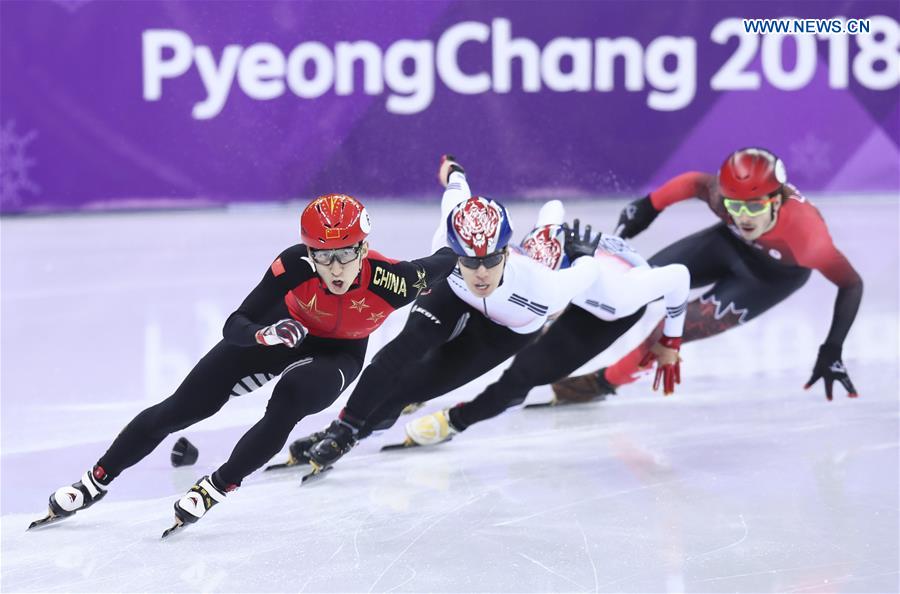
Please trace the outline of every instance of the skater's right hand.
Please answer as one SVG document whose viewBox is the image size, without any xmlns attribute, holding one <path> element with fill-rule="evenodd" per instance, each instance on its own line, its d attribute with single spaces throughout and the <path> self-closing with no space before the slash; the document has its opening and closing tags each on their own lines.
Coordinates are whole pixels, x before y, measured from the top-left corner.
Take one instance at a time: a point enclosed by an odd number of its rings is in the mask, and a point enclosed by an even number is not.
<svg viewBox="0 0 900 594">
<path fill-rule="evenodd" d="M 293 348 L 299 345 L 304 339 L 309 331 L 299 322 L 293 319 L 283 319 L 273 324 L 260 329 L 256 333 L 256 340 L 259 344 L 267 346 L 283 345 Z"/>
<path fill-rule="evenodd" d="M 454 156 L 447 154 L 441 156 L 441 160 L 437 177 L 443 188 L 447 188 L 449 181 L 449 176 L 453 171 L 458 171 L 464 174 L 465 172 L 463 168 L 456 160 Z"/>
<path fill-rule="evenodd" d="M 650 351 L 644 357 L 640 363 L 640 367 L 645 367 L 655 360 L 657 365 L 653 386 L 655 392 L 662 383 L 664 397 L 674 393 L 675 385 L 680 383 L 680 363 L 681 359 L 679 354 L 682 338 L 662 336 L 658 342 L 651 347 Z"/>
<path fill-rule="evenodd" d="M 632 238 L 647 228 L 659 214 L 659 213 L 653 205 L 649 196 L 633 201 L 624 208 L 620 214 L 616 229 L 615 234 L 624 239 Z"/>
</svg>

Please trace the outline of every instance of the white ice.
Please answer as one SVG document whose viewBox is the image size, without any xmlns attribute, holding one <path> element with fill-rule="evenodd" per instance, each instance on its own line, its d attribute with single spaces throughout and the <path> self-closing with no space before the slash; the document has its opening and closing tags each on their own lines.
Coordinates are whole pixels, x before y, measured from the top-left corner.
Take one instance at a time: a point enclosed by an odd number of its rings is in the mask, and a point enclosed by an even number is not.
<svg viewBox="0 0 900 594">
<path fill-rule="evenodd" d="M 862 307 L 843 354 L 861 398 L 825 401 L 821 385 L 802 391 L 831 318 L 835 288 L 817 272 L 802 290 L 759 319 L 727 334 L 684 346 L 683 383 L 674 397 L 662 398 L 643 379 L 605 402 L 555 409 L 515 410 L 473 427 L 448 444 L 410 452 L 378 453 L 379 446 L 400 439 L 402 426 L 364 442 L 319 483 L 299 487 L 299 472 L 257 473 L 199 524 L 164 542 L 158 536 L 172 521 L 172 504 L 198 477 L 218 467 L 244 430 L 263 413 L 269 390 L 233 400 L 218 415 L 167 439 L 152 455 L 117 479 L 104 502 L 43 531 L 25 533 L 26 524 L 44 513 L 49 492 L 80 477 L 133 415 L 169 394 L 197 359 L 219 338 L 222 324 L 280 250 L 296 241 L 298 205 L 204 211 L 10 218 L 2 219 L 2 500 L 2 590 L 29 592 L 266 592 L 485 592 L 599 591 L 604 592 L 898 592 L 898 391 L 898 199 L 889 195 L 816 199 L 836 240 L 867 282 Z M 371 203 L 374 248 L 394 257 L 414 257 L 425 253 L 435 221 L 435 204 Z M 645 255 L 715 220 L 701 203 L 672 207 L 634 242 Z M 569 203 L 569 213 L 611 230 L 622 201 Z M 182 434 L 200 448 L 196 466 L 174 470 L 167 461 L 171 445 Z M 500 369 L 429 405 L 423 413 L 469 398 L 499 374 Z M 596 362 L 608 363 L 631 348 L 653 321 L 650 316 Z M 298 424 L 294 438 L 324 427 L 338 411 L 349 391 L 333 407 Z M 537 202 L 511 205 L 519 236 L 535 218 Z M 370 341 L 370 355 L 403 324 L 401 311 Z M 550 399 L 548 386 L 533 390 L 529 402 Z"/>
</svg>

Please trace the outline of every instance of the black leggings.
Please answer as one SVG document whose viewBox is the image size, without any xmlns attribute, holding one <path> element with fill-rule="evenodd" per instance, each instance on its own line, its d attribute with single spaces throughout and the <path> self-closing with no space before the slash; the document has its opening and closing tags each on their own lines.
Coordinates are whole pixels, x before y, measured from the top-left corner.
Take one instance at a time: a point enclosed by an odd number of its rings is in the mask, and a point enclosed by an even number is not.
<svg viewBox="0 0 900 594">
<path fill-rule="evenodd" d="M 758 316 L 785 299 L 805 284 L 811 273 L 810 269 L 784 265 L 770 259 L 767 255 L 754 253 L 755 248 L 749 247 L 732 233 L 724 223 L 719 223 L 675 242 L 650 258 L 650 264 L 656 266 L 678 263 L 685 265 L 690 271 L 692 289 L 712 285 L 700 298 L 689 303 L 686 311 L 683 335 L 684 343 L 709 337 L 726 331 Z M 606 368 L 604 374 L 606 381 L 616 385 L 623 385 L 637 380 L 641 360 L 662 335 L 664 325 L 662 320 L 645 340 L 620 360 Z"/>
<path fill-rule="evenodd" d="M 498 415 L 510 407 L 522 403 L 532 388 L 551 383 L 565 377 L 606 349 L 633 326 L 643 315 L 645 308 L 627 317 L 612 321 L 603 321 L 580 307 L 570 305 L 539 339 L 519 352 L 510 366 L 497 381 L 489 386 L 473 400 L 450 409 L 450 420 L 457 429 L 462 430 L 475 423 Z"/>
<path fill-rule="evenodd" d="M 766 255 L 753 253 L 754 248 L 748 246 L 734 235 L 724 223 L 719 223 L 682 239 L 663 249 L 648 260 L 652 266 L 662 266 L 674 263 L 684 264 L 690 271 L 692 288 L 713 285 L 701 298 L 703 303 L 710 303 L 717 312 L 717 321 L 734 324 L 749 321 L 783 300 L 805 284 L 811 274 L 811 269 L 780 264 L 772 260 Z"/>
<path fill-rule="evenodd" d="M 512 356 L 536 337 L 538 332 L 519 334 L 490 320 L 458 298 L 445 280 L 428 293 L 417 298 L 406 324 L 400 334 L 378 352 L 363 373 L 344 410 L 352 417 L 365 422 L 362 437 L 374 430 L 386 429 L 395 423 L 405 405 L 415 402 L 422 402 L 441 396 L 483 375 Z"/>
<path fill-rule="evenodd" d="M 168 435 L 213 415 L 232 397 L 248 393 L 280 374 L 263 417 L 239 439 L 229 459 L 217 472 L 217 483 L 239 485 L 244 478 L 267 462 L 284 446 L 291 430 L 303 417 L 321 411 L 335 401 L 343 389 L 355 379 L 362 366 L 367 340 L 333 340 L 308 337 L 298 348 L 253 346 L 239 347 L 220 341 L 195 366 L 172 396 L 138 414 L 120 433 L 98 463 L 113 478 L 148 455 Z"/>
</svg>

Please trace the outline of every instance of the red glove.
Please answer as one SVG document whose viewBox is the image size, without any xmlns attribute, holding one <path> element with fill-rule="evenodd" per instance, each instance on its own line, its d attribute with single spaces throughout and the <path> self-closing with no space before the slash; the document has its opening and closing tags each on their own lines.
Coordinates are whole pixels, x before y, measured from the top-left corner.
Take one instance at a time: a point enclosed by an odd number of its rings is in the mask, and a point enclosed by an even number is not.
<svg viewBox="0 0 900 594">
<path fill-rule="evenodd" d="M 644 357 L 640 363 L 641 367 L 649 366 L 655 359 L 657 366 L 653 387 L 654 391 L 658 390 L 661 382 L 663 386 L 663 392 L 665 396 L 673 394 L 676 384 L 680 384 L 680 357 L 679 352 L 682 341 L 681 337 L 674 337 L 662 336 L 658 342 L 652 346 L 650 350 Z"/>
</svg>

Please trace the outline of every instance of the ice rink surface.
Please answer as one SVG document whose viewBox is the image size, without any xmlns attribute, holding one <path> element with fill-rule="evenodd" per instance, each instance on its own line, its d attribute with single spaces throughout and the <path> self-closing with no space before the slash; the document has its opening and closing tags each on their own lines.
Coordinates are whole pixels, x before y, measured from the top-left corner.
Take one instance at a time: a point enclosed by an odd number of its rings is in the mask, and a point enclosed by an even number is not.
<svg viewBox="0 0 900 594">
<path fill-rule="evenodd" d="M 381 445 L 401 439 L 402 425 L 363 442 L 320 482 L 300 487 L 298 472 L 256 473 L 199 524 L 164 542 L 158 537 L 172 522 L 172 503 L 200 476 L 217 468 L 245 429 L 263 413 L 269 389 L 231 401 L 218 415 L 167 439 L 152 455 L 117 479 L 104 502 L 53 527 L 25 534 L 27 523 L 43 514 L 52 490 L 78 479 L 135 413 L 168 395 L 194 363 L 220 337 L 221 325 L 282 249 L 295 242 L 299 206 L 2 219 L 2 411 L 2 590 L 29 592 L 594 592 L 898 592 L 898 435 L 900 404 L 898 381 L 898 241 L 900 226 L 897 196 L 815 198 L 839 246 L 867 283 L 862 307 L 844 349 L 844 360 L 862 397 L 826 402 L 821 384 L 803 392 L 819 345 L 828 329 L 836 289 L 818 273 L 788 301 L 740 329 L 683 347 L 683 383 L 670 399 L 652 392 L 645 378 L 605 402 L 551 409 L 515 410 L 473 427 L 446 445 L 398 453 L 377 453 Z M 425 254 L 437 215 L 434 201 L 415 206 L 380 201 L 368 205 L 374 221 L 373 248 L 402 259 Z M 672 207 L 633 243 L 645 255 L 715 220 L 702 203 Z M 621 201 L 570 203 L 569 213 L 611 230 Z M 173 470 L 168 461 L 171 444 L 184 434 L 201 450 L 196 466 Z M 424 413 L 471 397 L 499 375 L 500 369 L 430 404 Z M 651 313 L 596 363 L 608 363 L 629 350 L 654 321 Z M 299 423 L 295 438 L 328 425 L 350 391 L 332 407 Z M 511 204 L 518 239 L 529 229 L 540 203 Z M 370 342 L 369 355 L 402 326 L 406 311 L 396 314 Z M 534 389 L 528 402 L 550 399 L 548 386 Z"/>
</svg>

